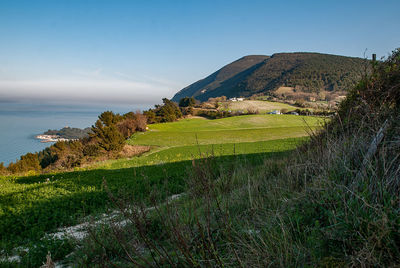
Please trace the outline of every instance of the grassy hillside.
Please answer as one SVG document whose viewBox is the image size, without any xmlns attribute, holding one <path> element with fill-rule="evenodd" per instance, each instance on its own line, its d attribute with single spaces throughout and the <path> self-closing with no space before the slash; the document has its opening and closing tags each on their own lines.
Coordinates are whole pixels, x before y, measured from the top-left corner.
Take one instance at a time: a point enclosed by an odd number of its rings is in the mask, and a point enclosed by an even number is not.
<svg viewBox="0 0 400 268">
<path fill-rule="evenodd" d="M 199 100 L 204 101 L 211 97 L 227 96 L 228 97 L 238 97 L 242 96 L 247 97 L 257 93 L 264 93 L 275 90 L 282 86 L 290 87 L 294 87 L 301 92 L 338 91 L 347 91 L 351 89 L 361 77 L 367 63 L 364 59 L 316 53 L 278 53 L 232 76 L 218 82 L 218 85 L 211 85 L 205 81 L 209 81 L 214 74 L 202 80 L 203 84 L 195 83 L 179 91 L 172 99 L 177 102 L 181 97 L 192 96 Z"/>
<path fill-rule="evenodd" d="M 215 120 L 209 120 L 201 118 L 185 119 L 175 122 L 167 124 L 154 124 L 149 126 L 149 131 L 142 133 L 136 133 L 128 142 L 132 144 L 141 145 L 161 146 L 165 147 L 202 144 L 237 143 L 270 140 L 304 136 L 308 134 L 307 132 L 308 128 L 314 128 L 322 124 L 323 119 L 315 117 L 298 116 L 290 115 L 247 115 L 245 116 L 232 117 Z"/>
<path fill-rule="evenodd" d="M 311 137 L 308 143 L 281 157 L 265 158 L 261 161 L 248 161 L 242 158 L 232 158 L 229 166 L 220 165 L 213 157 L 193 162 L 190 171 L 186 174 L 188 183 L 185 187 L 185 195 L 168 202 L 155 203 L 146 209 L 132 208 L 131 203 L 121 200 L 115 202 L 121 211 L 128 211 L 122 218 L 127 222 L 126 226 L 107 224 L 95 230 L 92 239 L 87 239 L 72 260 L 82 266 L 91 264 L 104 265 L 150 267 L 309 267 L 397 267 L 400 262 L 400 153 L 400 49 L 384 62 L 374 62 L 372 73 L 364 77 L 341 104 L 337 115 L 318 134 Z"/>
<path fill-rule="evenodd" d="M 148 132 L 135 135 L 129 142 L 136 144 L 147 144 L 153 146 L 153 150 L 139 157 L 101 162 L 86 168 L 78 168 L 73 172 L 68 172 L 25 177 L 8 177 L 0 178 L 0 246 L 4 250 L 0 255 L 0 264 L 2 263 L 1 258 L 15 254 L 22 256 L 22 265 L 28 267 L 36 267 L 42 263 L 48 250 L 52 251 L 54 259 L 62 258 L 72 250 L 75 242 L 63 239 L 53 239 L 48 234 L 61 227 L 73 225 L 82 221 L 89 215 L 100 215 L 110 207 L 110 202 L 102 180 L 107 180 L 108 189 L 117 196 L 150 205 L 155 192 L 158 199 L 165 199 L 167 195 L 181 193 L 187 188 L 187 175 L 193 167 L 192 160 L 212 156 L 221 168 L 228 170 L 232 168 L 232 160 L 239 158 L 243 161 L 257 165 L 270 158 L 278 158 L 295 148 L 305 138 L 295 138 L 307 135 L 305 121 L 314 129 L 322 121 L 320 118 L 293 116 L 253 115 L 227 118 L 218 120 L 209 120 L 197 118 L 181 120 L 177 122 L 151 125 Z M 24 254 L 23 247 L 30 248 L 30 252 Z M 16 249 L 19 245 L 23 248 Z"/>
</svg>

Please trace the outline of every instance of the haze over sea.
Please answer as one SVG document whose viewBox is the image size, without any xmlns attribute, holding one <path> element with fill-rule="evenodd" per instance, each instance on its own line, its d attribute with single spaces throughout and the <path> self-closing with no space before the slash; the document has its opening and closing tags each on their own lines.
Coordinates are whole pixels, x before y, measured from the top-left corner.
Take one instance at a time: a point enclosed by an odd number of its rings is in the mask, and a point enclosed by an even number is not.
<svg viewBox="0 0 400 268">
<path fill-rule="evenodd" d="M 0 161 L 7 165 L 11 162 L 15 162 L 20 156 L 30 152 L 37 152 L 42 150 L 54 143 L 41 143 L 39 140 L 35 139 L 35 135 L 40 134 L 49 129 L 59 129 L 67 126 L 81 128 L 89 127 L 94 124 L 97 119 L 98 115 L 107 110 L 111 110 L 117 113 L 125 113 L 131 111 L 142 110 L 151 107 L 148 105 L 136 105 L 132 106 L 124 105 L 123 106 L 113 105 L 96 106 L 90 105 L 67 105 L 63 104 L 59 105 L 49 104 L 4 102 L 0 104 Z"/>
</svg>

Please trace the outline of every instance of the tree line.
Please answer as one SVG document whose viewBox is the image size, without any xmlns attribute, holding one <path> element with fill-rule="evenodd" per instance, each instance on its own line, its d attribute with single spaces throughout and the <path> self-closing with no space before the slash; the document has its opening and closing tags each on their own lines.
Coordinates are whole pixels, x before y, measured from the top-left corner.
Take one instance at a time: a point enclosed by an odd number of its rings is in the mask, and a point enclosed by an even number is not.
<svg viewBox="0 0 400 268">
<path fill-rule="evenodd" d="M 106 111 L 99 115 L 97 120 L 90 130 L 89 136 L 77 140 L 65 141 L 59 141 L 43 150 L 37 153 L 28 153 L 20 157 L 18 161 L 10 163 L 7 167 L 2 163 L 0 163 L 0 174 L 4 175 L 25 173 L 29 171 L 40 172 L 78 167 L 85 163 L 89 163 L 101 159 L 108 159 L 117 157 L 125 145 L 125 141 L 129 138 L 136 132 L 145 132 L 148 124 L 167 122 L 172 122 L 182 118 L 195 103 L 194 98 L 187 97 L 182 99 L 179 105 L 166 98 L 162 99 L 163 104 L 157 105 L 153 108 L 143 112 L 130 112 L 122 115 L 113 113 L 112 111 Z"/>
<path fill-rule="evenodd" d="M 58 169 L 66 169 L 79 166 L 84 163 L 91 162 L 101 157 L 114 157 L 121 151 L 127 138 L 137 131 L 145 131 L 147 126 L 147 120 L 146 116 L 139 112 L 134 113 L 130 112 L 123 115 L 117 114 L 110 111 L 106 111 L 98 116 L 98 119 L 90 129 L 89 136 L 78 140 L 68 141 L 59 141 L 43 150 L 37 153 L 28 153 L 22 156 L 19 160 L 14 163 L 10 163 L 6 168 L 2 162 L 0 165 L 0 173 L 7 174 L 17 174 L 29 171 L 33 171 L 37 172 Z"/>
</svg>

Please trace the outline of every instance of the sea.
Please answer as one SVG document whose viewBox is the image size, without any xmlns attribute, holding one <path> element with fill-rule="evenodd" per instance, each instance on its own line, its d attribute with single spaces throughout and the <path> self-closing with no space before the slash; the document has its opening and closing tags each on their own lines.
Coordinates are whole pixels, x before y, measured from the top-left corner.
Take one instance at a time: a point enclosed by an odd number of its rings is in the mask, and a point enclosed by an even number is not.
<svg viewBox="0 0 400 268">
<path fill-rule="evenodd" d="M 60 129 L 66 126 L 80 128 L 90 127 L 94 124 L 100 114 L 107 110 L 122 114 L 130 111 L 143 110 L 151 107 L 148 105 L 143 105 L 139 104 L 135 105 L 87 105 L 83 104 L 77 105 L 55 104 L 2 102 L 0 105 L 0 163 L 2 162 L 7 166 L 10 162 L 14 162 L 20 158 L 20 156 L 30 152 L 39 152 L 54 143 L 43 143 L 34 137 L 50 129 Z"/>
</svg>

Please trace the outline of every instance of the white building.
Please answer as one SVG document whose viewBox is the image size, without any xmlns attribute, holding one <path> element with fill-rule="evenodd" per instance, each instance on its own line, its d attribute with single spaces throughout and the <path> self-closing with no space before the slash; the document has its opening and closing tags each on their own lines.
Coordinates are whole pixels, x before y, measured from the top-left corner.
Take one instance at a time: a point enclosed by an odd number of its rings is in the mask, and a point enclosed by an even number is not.
<svg viewBox="0 0 400 268">
<path fill-rule="evenodd" d="M 267 113 L 270 114 L 281 114 L 281 111 L 279 110 L 274 110 L 274 111 Z"/>
<path fill-rule="evenodd" d="M 240 98 L 232 97 L 234 98 L 229 98 L 229 101 L 235 102 L 238 101 L 244 101 L 244 98 Z"/>
</svg>

